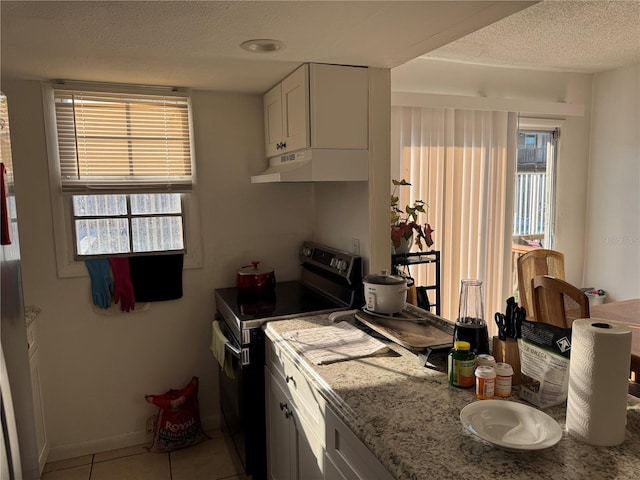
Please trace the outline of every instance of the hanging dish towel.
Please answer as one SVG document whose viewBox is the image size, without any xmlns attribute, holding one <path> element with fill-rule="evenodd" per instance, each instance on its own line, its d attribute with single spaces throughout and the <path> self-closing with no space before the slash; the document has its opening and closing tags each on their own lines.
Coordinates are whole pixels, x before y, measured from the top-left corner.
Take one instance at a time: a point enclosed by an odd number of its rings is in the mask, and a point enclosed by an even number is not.
<svg viewBox="0 0 640 480">
<path fill-rule="evenodd" d="M 228 377 L 232 379 L 235 378 L 235 373 L 233 369 L 233 360 L 231 355 L 227 350 L 225 346 L 228 340 L 221 330 L 220 325 L 218 321 L 213 321 L 212 328 L 212 338 L 210 347 L 221 368 Z"/>
<path fill-rule="evenodd" d="M 184 254 L 174 254 L 172 255 L 162 255 L 134 256 L 129 258 L 129 265 L 131 281 L 134 289 L 136 302 L 152 302 L 173 300 L 183 297 L 182 276 Z"/>
</svg>

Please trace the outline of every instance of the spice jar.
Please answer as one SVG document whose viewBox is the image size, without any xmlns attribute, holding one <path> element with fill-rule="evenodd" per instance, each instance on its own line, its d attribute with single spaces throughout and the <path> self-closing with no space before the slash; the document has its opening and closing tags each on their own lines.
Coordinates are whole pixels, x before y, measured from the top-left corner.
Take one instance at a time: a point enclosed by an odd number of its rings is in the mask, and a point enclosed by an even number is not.
<svg viewBox="0 0 640 480">
<path fill-rule="evenodd" d="M 475 381 L 474 376 L 474 372 L 476 364 L 475 359 L 475 355 L 470 349 L 470 343 L 465 341 L 456 341 L 453 348 L 450 352 L 448 358 L 448 370 L 449 384 L 459 388 L 470 388 L 474 386 Z"/>
<path fill-rule="evenodd" d="M 513 369 L 510 364 L 504 363 L 497 363 L 495 367 L 496 376 L 495 381 L 495 395 L 502 397 L 508 397 L 511 395 L 512 385 Z"/>
<path fill-rule="evenodd" d="M 481 400 L 494 398 L 496 374 L 494 367 L 490 366 L 478 366 L 475 371 L 476 383 L 476 397 Z"/>
</svg>

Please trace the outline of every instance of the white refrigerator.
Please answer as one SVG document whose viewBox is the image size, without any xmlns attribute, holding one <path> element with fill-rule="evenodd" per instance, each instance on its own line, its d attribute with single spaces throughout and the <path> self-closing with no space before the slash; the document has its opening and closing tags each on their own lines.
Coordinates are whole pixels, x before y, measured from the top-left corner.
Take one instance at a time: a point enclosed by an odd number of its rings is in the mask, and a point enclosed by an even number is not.
<svg viewBox="0 0 640 480">
<path fill-rule="evenodd" d="M 1 364 L 1 413 L 2 433 L 0 441 L 0 480 L 35 480 L 40 479 L 29 361 L 21 274 L 17 216 L 13 186 L 13 162 L 12 162 L 7 99 L 0 91 L 0 156 L 2 175 L 2 189 L 0 201 L 2 213 L 2 237 L 0 243 L 0 265 L 1 269 L 0 288 L 1 321 L 0 326 Z"/>
</svg>

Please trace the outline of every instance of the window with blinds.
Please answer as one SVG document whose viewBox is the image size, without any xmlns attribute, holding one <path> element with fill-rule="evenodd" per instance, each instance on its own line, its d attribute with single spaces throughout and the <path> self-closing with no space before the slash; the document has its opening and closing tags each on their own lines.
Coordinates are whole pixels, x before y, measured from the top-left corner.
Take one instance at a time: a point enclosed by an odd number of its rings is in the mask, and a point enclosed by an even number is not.
<svg viewBox="0 0 640 480">
<path fill-rule="evenodd" d="M 68 199 L 71 210 L 75 258 L 156 252 L 169 252 L 185 251 L 183 202 L 189 199 L 189 191 L 193 184 L 190 126 L 189 98 L 183 94 L 153 94 L 95 90 L 69 87 L 53 88 L 59 161 L 60 186 L 63 194 Z"/>
<path fill-rule="evenodd" d="M 54 88 L 54 95 L 59 154 L 60 171 L 63 191 L 73 192 L 96 188 L 128 189 L 138 187 L 151 187 L 163 190 L 188 190 L 192 184 L 192 170 L 188 96 L 120 93 Z"/>
</svg>

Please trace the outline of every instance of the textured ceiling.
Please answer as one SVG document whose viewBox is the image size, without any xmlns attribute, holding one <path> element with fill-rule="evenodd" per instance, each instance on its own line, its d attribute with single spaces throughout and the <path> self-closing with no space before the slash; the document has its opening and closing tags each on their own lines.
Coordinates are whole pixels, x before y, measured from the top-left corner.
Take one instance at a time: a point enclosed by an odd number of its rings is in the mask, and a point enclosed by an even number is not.
<svg viewBox="0 0 640 480">
<path fill-rule="evenodd" d="M 1 71 L 3 79 L 67 79 L 93 81 L 168 85 L 225 91 L 264 92 L 304 61 L 373 66 L 391 68 L 408 63 L 428 52 L 427 57 L 465 62 L 569 71 L 596 72 L 640 61 L 640 0 L 624 1 L 478 1 L 256 1 L 73 1 L 18 2 L 2 0 L 0 4 L 1 30 Z M 251 38 L 275 38 L 287 45 L 282 51 L 266 54 L 253 54 L 240 49 L 239 44 Z"/>
<path fill-rule="evenodd" d="M 640 62 L 640 0 L 584 1 L 553 0 L 539 3 L 429 53 L 423 57 L 471 63 L 575 72 L 594 73 Z"/>
<path fill-rule="evenodd" d="M 217 90 L 264 92 L 304 61 L 386 67 L 394 67 L 524 8 L 535 2 L 511 1 L 370 1 L 223 2 L 213 1 L 146 1 L 16 2 L 1 0 L 0 5 L 1 27 L 1 65 L 3 78 L 51 79 L 55 78 L 94 81 L 170 85 Z M 286 46 L 282 51 L 266 54 L 253 54 L 240 49 L 240 43 L 254 38 L 271 38 L 283 41 Z"/>
</svg>

